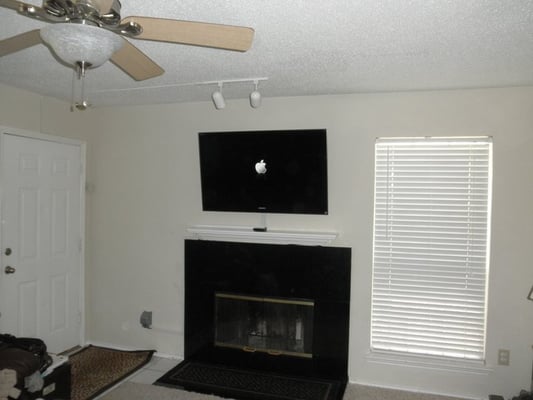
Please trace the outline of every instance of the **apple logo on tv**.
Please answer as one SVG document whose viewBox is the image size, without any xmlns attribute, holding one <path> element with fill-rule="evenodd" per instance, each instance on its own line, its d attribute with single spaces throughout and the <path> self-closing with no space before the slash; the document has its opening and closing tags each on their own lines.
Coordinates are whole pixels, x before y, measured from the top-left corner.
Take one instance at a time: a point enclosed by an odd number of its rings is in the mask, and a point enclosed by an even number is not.
<svg viewBox="0 0 533 400">
<path fill-rule="evenodd" d="M 267 172 L 266 165 L 266 164 L 263 159 L 261 161 L 256 163 L 255 165 L 255 169 L 257 173 L 262 175 L 266 173 Z"/>
</svg>

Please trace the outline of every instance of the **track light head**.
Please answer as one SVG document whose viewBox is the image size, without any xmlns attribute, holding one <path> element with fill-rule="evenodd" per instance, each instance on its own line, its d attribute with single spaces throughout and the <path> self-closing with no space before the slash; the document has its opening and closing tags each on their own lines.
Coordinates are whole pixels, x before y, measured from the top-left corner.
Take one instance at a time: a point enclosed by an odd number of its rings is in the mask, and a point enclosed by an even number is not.
<svg viewBox="0 0 533 400">
<path fill-rule="evenodd" d="M 212 93 L 212 98 L 214 105 L 216 109 L 224 109 L 225 107 L 225 100 L 222 94 L 219 90 L 216 91 Z"/>
<path fill-rule="evenodd" d="M 261 106 L 261 101 L 262 99 L 261 94 L 258 90 L 258 81 L 256 80 L 255 79 L 254 84 L 255 86 L 254 91 L 251 92 L 249 98 L 251 107 L 253 108 L 257 108 Z"/>
<path fill-rule="evenodd" d="M 218 90 L 214 91 L 212 94 L 212 100 L 214 105 L 217 110 L 224 109 L 226 104 L 225 105 L 225 100 L 222 93 L 222 82 L 217 85 L 219 86 Z"/>
</svg>

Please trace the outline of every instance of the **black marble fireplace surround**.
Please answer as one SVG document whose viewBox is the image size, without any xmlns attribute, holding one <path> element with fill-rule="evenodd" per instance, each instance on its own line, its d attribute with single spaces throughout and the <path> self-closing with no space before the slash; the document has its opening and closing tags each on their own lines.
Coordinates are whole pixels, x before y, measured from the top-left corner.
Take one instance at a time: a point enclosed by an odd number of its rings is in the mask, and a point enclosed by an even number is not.
<svg viewBox="0 0 533 400">
<path fill-rule="evenodd" d="M 332 400 L 341 398 L 347 381 L 350 294 L 351 248 L 225 242 L 197 240 L 185 240 L 185 363 L 193 363 L 242 371 L 249 371 L 270 376 L 285 377 L 328 383 L 327 395 L 310 395 L 309 398 Z M 269 396 L 248 390 L 234 392 L 215 388 L 212 383 L 206 385 L 182 384 L 185 389 L 238 398 L 261 399 L 292 398 L 286 394 Z M 228 307 L 236 303 L 235 312 Z M 281 393 L 289 393 L 288 389 L 281 389 Z"/>
</svg>

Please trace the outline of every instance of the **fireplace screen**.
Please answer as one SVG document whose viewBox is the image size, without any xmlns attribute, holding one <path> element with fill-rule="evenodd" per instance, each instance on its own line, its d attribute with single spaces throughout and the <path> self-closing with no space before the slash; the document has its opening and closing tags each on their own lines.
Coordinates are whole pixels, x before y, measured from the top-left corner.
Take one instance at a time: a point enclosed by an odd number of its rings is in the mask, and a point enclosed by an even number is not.
<svg viewBox="0 0 533 400">
<path fill-rule="evenodd" d="M 241 295 L 220 292 L 215 294 L 215 346 L 234 348 L 249 352 L 264 352 L 274 355 L 287 355 L 308 358 L 312 358 L 313 324 L 314 301 L 305 299 L 294 299 L 271 297 L 261 297 Z"/>
</svg>

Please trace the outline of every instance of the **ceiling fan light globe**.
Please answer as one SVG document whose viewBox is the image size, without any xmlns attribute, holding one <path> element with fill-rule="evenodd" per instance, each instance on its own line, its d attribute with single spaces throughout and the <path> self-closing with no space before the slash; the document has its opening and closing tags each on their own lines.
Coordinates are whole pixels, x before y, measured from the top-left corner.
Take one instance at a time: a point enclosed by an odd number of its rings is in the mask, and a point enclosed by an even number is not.
<svg viewBox="0 0 533 400">
<path fill-rule="evenodd" d="M 44 26 L 40 31 L 42 40 L 50 46 L 54 52 L 60 59 L 69 64 L 74 66 L 79 62 L 84 62 L 91 65 L 92 68 L 98 67 L 110 59 L 114 53 L 120 49 L 124 42 L 122 38 L 114 33 L 99 27 L 84 24 L 70 23 L 60 23 Z"/>
</svg>

